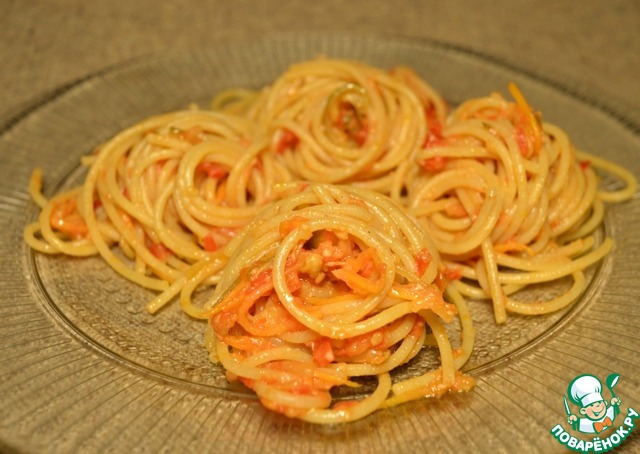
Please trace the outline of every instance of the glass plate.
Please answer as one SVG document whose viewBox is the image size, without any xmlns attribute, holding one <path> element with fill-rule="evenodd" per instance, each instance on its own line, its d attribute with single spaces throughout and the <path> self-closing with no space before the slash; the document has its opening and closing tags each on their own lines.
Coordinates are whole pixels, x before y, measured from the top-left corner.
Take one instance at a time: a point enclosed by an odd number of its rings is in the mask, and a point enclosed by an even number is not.
<svg viewBox="0 0 640 454">
<path fill-rule="evenodd" d="M 400 64 L 410 65 L 452 103 L 497 91 L 505 93 L 508 82 L 515 81 L 533 106 L 543 112 L 544 119 L 565 128 L 577 146 L 612 159 L 640 175 L 640 124 L 635 113 L 625 112 L 595 94 L 578 92 L 563 83 L 465 50 L 438 43 L 394 37 L 339 34 L 281 35 L 257 42 L 240 42 L 186 53 L 158 55 L 110 68 L 57 90 L 0 125 L 0 224 L 3 234 L 0 240 L 4 273 L 0 274 L 0 447 L 30 451 L 157 451 L 304 452 L 451 451 L 547 451 L 561 448 L 549 430 L 566 419 L 562 396 L 573 377 L 588 372 L 603 379 L 612 372 L 622 375 L 615 393 L 623 399 L 623 406 L 640 405 L 639 272 L 640 241 L 635 232 L 640 216 L 639 200 L 608 207 L 603 232 L 616 240 L 616 251 L 588 272 L 589 286 L 577 303 L 562 312 L 542 317 L 510 317 L 504 326 L 495 326 L 488 304 L 471 302 L 477 334 L 476 349 L 465 370 L 476 378 L 477 386 L 471 393 L 421 401 L 382 411 L 356 423 L 328 427 L 311 425 L 268 412 L 245 388 L 228 384 L 221 368 L 210 363 L 203 345 L 203 323 L 187 318 L 175 304 L 156 316 L 147 315 L 143 307 L 153 294 L 122 279 L 97 258 L 81 259 L 36 255 L 22 242 L 22 227 L 38 215 L 27 194 L 28 177 L 35 164 L 43 168 L 47 195 L 83 181 L 79 158 L 122 129 L 152 114 L 184 108 L 194 102 L 206 108 L 215 92 L 232 87 L 260 87 L 274 80 L 289 64 L 319 55 L 354 58 L 385 68 Z M 414 375 L 432 366 L 434 359 L 425 354 L 396 373 L 396 379 Z M 562 283 L 538 291 L 556 291 Z"/>
</svg>

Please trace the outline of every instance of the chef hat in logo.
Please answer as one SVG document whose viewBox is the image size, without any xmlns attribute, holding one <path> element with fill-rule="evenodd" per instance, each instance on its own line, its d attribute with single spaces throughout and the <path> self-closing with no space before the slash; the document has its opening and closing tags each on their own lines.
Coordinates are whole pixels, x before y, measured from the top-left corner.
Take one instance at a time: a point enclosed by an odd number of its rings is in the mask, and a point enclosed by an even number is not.
<svg viewBox="0 0 640 454">
<path fill-rule="evenodd" d="M 588 375 L 582 375 L 575 378 L 571 383 L 569 387 L 569 395 L 574 403 L 583 407 L 595 402 L 604 400 L 601 393 L 602 389 L 602 385 L 596 376 Z"/>
</svg>

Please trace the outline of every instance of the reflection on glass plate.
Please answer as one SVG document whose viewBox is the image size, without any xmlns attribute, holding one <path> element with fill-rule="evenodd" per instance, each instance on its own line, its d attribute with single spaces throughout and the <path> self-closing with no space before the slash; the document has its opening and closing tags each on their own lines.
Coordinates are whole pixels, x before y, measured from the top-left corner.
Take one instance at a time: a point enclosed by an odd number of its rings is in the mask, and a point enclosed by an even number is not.
<svg viewBox="0 0 640 454">
<path fill-rule="evenodd" d="M 25 194 L 32 165 L 43 167 L 49 194 L 83 180 L 78 158 L 121 129 L 151 114 L 183 108 L 193 101 L 205 107 L 215 92 L 237 86 L 258 88 L 270 82 L 291 63 L 321 54 L 359 59 L 384 68 L 404 63 L 414 68 L 452 103 L 506 88 L 509 81 L 516 81 L 531 103 L 543 112 L 545 119 L 563 127 L 578 146 L 603 155 L 640 174 L 640 125 L 605 99 L 574 93 L 562 84 L 491 61 L 483 56 L 440 44 L 397 38 L 343 35 L 282 36 L 260 42 L 240 43 L 183 54 L 156 56 L 101 72 L 51 95 L 1 126 L 0 212 L 3 273 L 0 282 L 1 377 L 0 446 L 31 451 L 46 449 L 69 451 L 86 449 L 194 451 L 300 452 L 305 451 L 433 451 L 548 450 L 559 447 L 548 430 L 565 419 L 562 396 L 572 378 L 584 372 L 604 377 L 613 371 L 622 377 L 616 391 L 626 406 L 640 405 L 640 343 L 635 332 L 640 316 L 637 257 L 640 253 L 640 240 L 633 234 L 640 216 L 639 200 L 609 208 L 604 229 L 618 244 L 613 254 L 588 273 L 590 285 L 575 306 L 545 317 L 510 317 L 504 326 L 496 326 L 487 303 L 471 302 L 477 334 L 476 349 L 465 369 L 478 380 L 472 393 L 421 401 L 377 413 L 365 420 L 344 426 L 316 427 L 267 412 L 245 388 L 228 384 L 221 368 L 210 363 L 203 345 L 203 323 L 189 319 L 174 305 L 152 317 L 143 308 L 153 294 L 120 278 L 98 258 L 80 259 L 34 255 L 21 240 L 22 227 L 38 212 Z M 419 373 L 436 360 L 425 354 L 396 373 L 403 378 Z M 554 293 L 564 283 L 535 290 Z"/>
</svg>

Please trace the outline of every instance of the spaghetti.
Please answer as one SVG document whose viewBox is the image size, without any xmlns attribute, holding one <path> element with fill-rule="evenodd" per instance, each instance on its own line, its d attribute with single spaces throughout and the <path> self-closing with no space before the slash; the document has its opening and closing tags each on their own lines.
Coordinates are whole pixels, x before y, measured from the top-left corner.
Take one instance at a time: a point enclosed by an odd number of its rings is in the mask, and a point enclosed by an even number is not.
<svg viewBox="0 0 640 454">
<path fill-rule="evenodd" d="M 566 134 L 558 127 L 541 121 L 526 102 L 517 87 L 510 85 L 515 102 L 508 101 L 498 94 L 466 101 L 452 112 L 440 135 L 433 138 L 415 157 L 422 170 L 408 186 L 408 207 L 431 234 L 450 272 L 462 278 L 453 284 L 466 297 L 492 300 L 496 322 L 504 323 L 508 312 L 531 315 L 553 312 L 575 301 L 584 287 L 584 270 L 604 257 L 613 248 L 613 241 L 608 237 L 597 246 L 593 230 L 603 222 L 603 200 L 622 200 L 630 198 L 636 190 L 636 179 L 624 169 L 575 149 Z M 511 296 L 527 286 L 557 280 L 569 275 L 575 284 L 565 293 L 545 301 L 522 303 Z M 625 189 L 609 192 L 598 189 L 598 178 L 594 170 L 595 166 L 620 177 L 626 184 Z"/>
<path fill-rule="evenodd" d="M 42 174 L 35 170 L 28 189 L 41 210 L 37 221 L 25 227 L 24 238 L 33 249 L 46 254 L 99 255 L 123 277 L 159 293 L 146 307 L 153 314 L 175 299 L 187 315 L 208 320 L 207 343 L 212 359 L 223 364 L 230 380 L 238 380 L 253 389 L 267 408 L 314 423 L 347 422 L 363 417 L 378 409 L 425 396 L 470 389 L 473 381 L 459 371 L 473 352 L 474 330 L 465 299 L 491 300 L 496 323 L 504 323 L 508 313 L 535 315 L 556 311 L 576 300 L 585 288 L 585 270 L 611 252 L 613 241 L 598 234 L 606 203 L 628 200 L 638 188 L 634 175 L 614 164 L 575 149 L 562 129 L 543 121 L 513 84 L 509 87 L 513 102 L 497 94 L 466 101 L 450 112 L 443 98 L 412 70 L 402 66 L 386 72 L 360 62 L 322 58 L 294 65 L 261 91 L 234 89 L 216 95 L 211 110 L 192 109 L 155 116 L 122 131 L 82 161 L 89 168 L 83 185 L 47 199 L 41 194 Z M 416 377 L 393 383 L 390 372 L 414 358 L 426 346 L 436 347 L 439 365 Z M 527 302 L 518 298 L 528 286 L 572 278 L 571 288 L 547 300 Z M 366 376 L 377 377 L 376 390 L 359 401 L 334 402 L 330 391 L 336 386 L 359 387 Z M 623 182 L 624 190 L 605 191 L 599 187 L 598 174 L 605 172 Z"/>
<path fill-rule="evenodd" d="M 175 281 L 183 282 L 187 272 L 193 265 L 203 261 L 214 263 L 217 272 L 224 264 L 220 251 L 270 198 L 275 183 L 288 181 L 291 175 L 269 152 L 265 142 L 253 136 L 253 124 L 244 119 L 212 112 L 189 110 L 152 117 L 122 132 L 101 147 L 84 162 L 90 166 L 83 186 L 58 195 L 43 205 L 39 221 L 25 228 L 25 238 L 31 247 L 43 253 L 62 253 L 78 256 L 100 254 L 119 274 L 144 287 L 164 292 Z M 154 313 L 172 296 L 163 294 L 148 307 Z M 31 186 L 36 193 L 39 186 L 40 174 L 35 172 Z M 112 245 L 117 245 L 119 254 L 113 251 Z M 210 276 L 210 282 L 215 282 L 215 276 Z"/>
<path fill-rule="evenodd" d="M 407 400 L 406 394 L 438 394 L 470 388 L 472 381 L 457 371 L 470 355 L 473 342 L 473 329 L 463 300 L 457 299 L 458 307 L 445 302 L 442 295 L 444 281 L 439 273 L 438 254 L 429 237 L 405 211 L 380 194 L 346 186 L 312 184 L 304 190 L 269 206 L 246 228 L 238 242 L 210 302 L 210 325 L 213 330 L 209 346 L 213 356 L 221 361 L 231 379 L 238 379 L 255 391 L 265 406 L 290 416 L 316 423 L 346 422 L 363 417 L 382 406 Z M 442 365 L 428 376 L 392 385 L 388 373 L 413 358 L 424 345 L 427 334 L 435 339 Z M 331 408 L 330 389 L 335 386 L 357 386 L 352 377 L 378 376 L 378 387 L 370 396 L 359 401 L 343 401 Z M 443 325 L 452 321 L 458 312 L 464 317 L 461 348 L 454 350 Z M 254 251 L 255 243 L 267 246 Z"/>
<path fill-rule="evenodd" d="M 398 67 L 387 73 L 377 68 L 355 61 L 319 59 L 293 65 L 270 86 L 256 94 L 244 90 L 225 92 L 214 99 L 213 108 L 242 113 L 257 124 L 271 140 L 271 149 L 280 156 L 295 177 L 309 181 L 353 184 L 388 194 L 394 187 L 393 182 L 394 170 L 411 158 L 421 145 L 430 130 L 438 130 L 445 118 L 447 107 L 442 97 L 413 71 L 406 67 Z"/>
</svg>

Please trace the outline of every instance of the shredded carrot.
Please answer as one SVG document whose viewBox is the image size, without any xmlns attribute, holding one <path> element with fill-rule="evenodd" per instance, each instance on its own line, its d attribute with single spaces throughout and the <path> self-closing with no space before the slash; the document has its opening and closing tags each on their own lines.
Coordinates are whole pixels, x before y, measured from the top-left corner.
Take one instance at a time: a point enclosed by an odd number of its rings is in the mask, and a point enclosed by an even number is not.
<svg viewBox="0 0 640 454">
<path fill-rule="evenodd" d="M 365 118 L 361 118 L 355 106 L 349 102 L 343 101 L 338 104 L 339 108 L 335 126 L 344 131 L 346 135 L 354 141 L 358 146 L 362 146 L 365 142 L 368 136 L 368 124 Z"/>
<path fill-rule="evenodd" d="M 347 410 L 357 405 L 359 402 L 355 400 L 347 400 L 345 401 L 341 401 L 337 403 L 333 406 L 333 410 Z"/>
<path fill-rule="evenodd" d="M 523 127 L 530 135 L 533 141 L 532 145 L 533 147 L 529 152 L 527 146 L 526 156 L 536 155 L 541 147 L 542 139 L 541 130 L 538 119 L 532 110 L 530 106 L 515 83 L 511 82 L 508 86 L 510 92 L 522 114 L 522 121 Z M 519 146 L 522 148 L 519 141 Z"/>
<path fill-rule="evenodd" d="M 161 243 L 154 243 L 149 246 L 150 252 L 157 258 L 165 263 L 171 254 L 171 251 L 165 246 Z"/>
<path fill-rule="evenodd" d="M 450 281 L 454 280 L 458 280 L 461 279 L 462 275 L 462 269 L 456 266 L 445 266 L 444 269 L 443 273 L 446 279 Z"/>
<path fill-rule="evenodd" d="M 535 251 L 525 244 L 518 242 L 514 240 L 510 240 L 504 243 L 494 245 L 494 250 L 497 252 L 507 253 L 510 252 L 526 252 L 530 256 L 535 255 Z"/>
<path fill-rule="evenodd" d="M 64 200 L 53 207 L 50 218 L 50 224 L 52 228 L 66 234 L 75 239 L 85 237 L 88 235 L 88 228 L 84 220 L 78 212 L 77 209 L 77 200 L 69 198 Z"/>
<path fill-rule="evenodd" d="M 430 148 L 437 145 L 441 144 L 443 141 L 443 137 L 442 133 L 443 127 L 441 121 L 437 118 L 437 113 L 433 105 L 429 104 L 429 106 L 424 109 L 428 130 L 421 148 Z"/>
<path fill-rule="evenodd" d="M 388 333 L 389 327 L 383 327 L 375 331 L 350 338 L 345 340 L 340 348 L 334 348 L 333 352 L 337 360 L 346 360 L 363 354 L 374 347 L 379 350 L 382 350 L 388 347 Z"/>
<path fill-rule="evenodd" d="M 202 242 L 203 246 L 206 251 L 211 252 L 216 251 L 218 248 L 217 242 L 216 242 L 211 233 L 208 234 L 202 238 Z"/>
<path fill-rule="evenodd" d="M 275 149 L 276 153 L 281 154 L 290 149 L 295 149 L 298 145 L 300 141 L 297 135 L 290 131 L 286 129 L 282 129 L 280 132 L 280 138 L 276 144 Z"/>
<path fill-rule="evenodd" d="M 443 170 L 446 166 L 448 162 L 448 158 L 441 156 L 437 156 L 432 158 L 424 159 L 421 163 L 421 167 L 428 172 L 438 172 Z"/>
<path fill-rule="evenodd" d="M 320 366 L 326 366 L 334 361 L 335 359 L 330 339 L 326 337 L 321 337 L 313 342 L 312 340 L 311 346 L 314 362 Z"/>
<path fill-rule="evenodd" d="M 416 271 L 418 276 L 422 276 L 431 263 L 433 259 L 430 253 L 427 249 L 422 249 L 415 255 L 416 267 Z"/>
<path fill-rule="evenodd" d="M 185 131 L 183 131 L 182 136 L 185 140 L 193 144 L 201 143 L 202 139 L 202 135 L 203 129 L 199 126 L 195 126 Z"/>
<path fill-rule="evenodd" d="M 285 236 L 296 228 L 308 221 L 308 219 L 301 216 L 295 216 L 281 223 L 279 229 L 281 236 Z"/>
<path fill-rule="evenodd" d="M 380 270 L 384 269 L 373 249 L 369 248 L 355 257 L 346 258 L 341 268 L 332 271 L 333 275 L 347 284 L 355 293 L 366 294 L 373 294 L 381 291 L 384 285 L 384 279 Z"/>
<path fill-rule="evenodd" d="M 445 208 L 445 212 L 449 217 L 456 218 L 463 218 L 469 215 L 464 207 L 460 202 L 455 199 L 451 199 L 451 201 L 447 204 Z"/>
<path fill-rule="evenodd" d="M 220 179 L 226 176 L 229 172 L 229 167 L 223 164 L 209 161 L 205 161 L 200 163 L 196 167 L 196 173 L 202 173 L 206 174 L 209 178 L 216 179 Z"/>
</svg>

